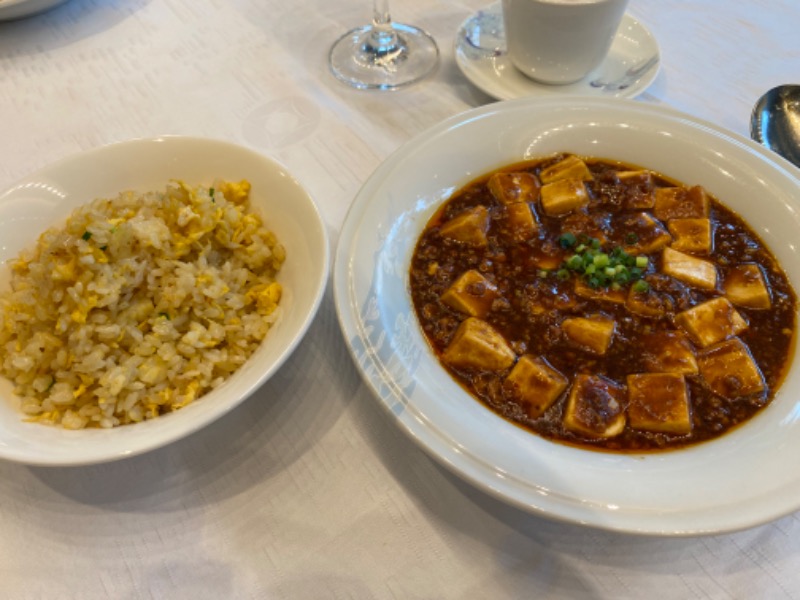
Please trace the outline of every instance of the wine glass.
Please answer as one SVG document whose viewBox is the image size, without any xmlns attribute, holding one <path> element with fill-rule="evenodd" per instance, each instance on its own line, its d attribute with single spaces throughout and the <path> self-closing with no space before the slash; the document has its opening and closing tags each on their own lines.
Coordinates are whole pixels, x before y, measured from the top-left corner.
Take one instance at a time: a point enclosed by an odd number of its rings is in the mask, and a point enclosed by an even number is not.
<svg viewBox="0 0 800 600">
<path fill-rule="evenodd" d="M 392 22 L 389 11 L 389 0 L 373 0 L 373 23 L 349 31 L 332 46 L 329 56 L 330 69 L 338 79 L 356 88 L 367 89 L 393 90 L 420 80 L 429 74 L 438 63 L 439 51 L 434 39 L 426 32 L 416 27 Z"/>
</svg>

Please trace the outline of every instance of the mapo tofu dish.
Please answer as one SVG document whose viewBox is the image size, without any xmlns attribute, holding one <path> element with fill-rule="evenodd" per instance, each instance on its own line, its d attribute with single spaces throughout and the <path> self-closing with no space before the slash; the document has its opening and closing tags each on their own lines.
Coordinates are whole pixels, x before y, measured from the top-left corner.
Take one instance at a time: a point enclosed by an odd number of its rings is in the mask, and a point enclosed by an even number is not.
<svg viewBox="0 0 800 600">
<path fill-rule="evenodd" d="M 715 438 L 744 422 L 769 403 L 785 375 L 794 347 L 796 297 L 784 273 L 766 246 L 745 222 L 700 186 L 681 184 L 653 171 L 613 161 L 561 154 L 514 165 L 481 177 L 452 196 L 430 220 L 416 245 L 410 269 L 410 292 L 422 330 L 445 368 L 463 387 L 496 413 L 546 438 L 575 445 L 613 451 L 645 451 L 678 448 Z"/>
</svg>

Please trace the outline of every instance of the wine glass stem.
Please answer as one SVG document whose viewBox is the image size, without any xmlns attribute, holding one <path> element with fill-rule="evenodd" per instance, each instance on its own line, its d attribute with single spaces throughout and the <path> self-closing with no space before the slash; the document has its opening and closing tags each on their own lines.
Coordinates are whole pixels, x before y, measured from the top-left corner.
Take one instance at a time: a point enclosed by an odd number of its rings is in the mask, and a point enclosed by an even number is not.
<svg viewBox="0 0 800 600">
<path fill-rule="evenodd" d="M 365 48 L 368 52 L 379 55 L 389 54 L 398 50 L 398 39 L 392 24 L 389 8 L 389 0 L 374 0 L 373 5 L 373 27 Z"/>
</svg>

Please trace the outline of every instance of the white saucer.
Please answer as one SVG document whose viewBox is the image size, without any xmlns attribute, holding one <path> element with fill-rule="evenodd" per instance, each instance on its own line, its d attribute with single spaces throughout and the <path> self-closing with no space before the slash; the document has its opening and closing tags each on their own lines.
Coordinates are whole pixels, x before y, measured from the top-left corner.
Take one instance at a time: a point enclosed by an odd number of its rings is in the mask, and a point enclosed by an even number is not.
<svg viewBox="0 0 800 600">
<path fill-rule="evenodd" d="M 475 13 L 462 24 L 457 33 L 455 44 L 456 62 L 463 73 L 471 83 L 489 95 L 501 101 L 519 97 L 549 94 L 574 94 L 588 96 L 619 97 L 633 97 L 644 91 L 656 77 L 660 66 L 659 48 L 655 38 L 645 26 L 626 13 L 608 55 L 602 64 L 585 78 L 576 83 L 564 85 L 549 85 L 538 83 L 526 77 L 514 67 L 506 53 L 505 34 L 500 3 L 495 3 Z"/>
</svg>

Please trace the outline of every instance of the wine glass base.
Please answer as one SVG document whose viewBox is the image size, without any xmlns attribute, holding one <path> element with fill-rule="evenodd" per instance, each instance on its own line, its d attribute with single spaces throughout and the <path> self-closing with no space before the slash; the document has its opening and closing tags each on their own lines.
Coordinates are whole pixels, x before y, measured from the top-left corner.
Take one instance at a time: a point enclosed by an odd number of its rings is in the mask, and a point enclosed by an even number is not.
<svg viewBox="0 0 800 600">
<path fill-rule="evenodd" d="M 418 28 L 393 22 L 391 26 L 396 38 L 396 44 L 387 48 L 375 48 L 373 43 L 374 29 L 372 25 L 357 28 L 342 36 L 332 47 L 329 56 L 329 65 L 334 76 L 345 83 L 359 89 L 393 90 L 417 82 L 432 72 L 438 63 L 439 51 L 435 42 L 429 34 Z"/>
</svg>

